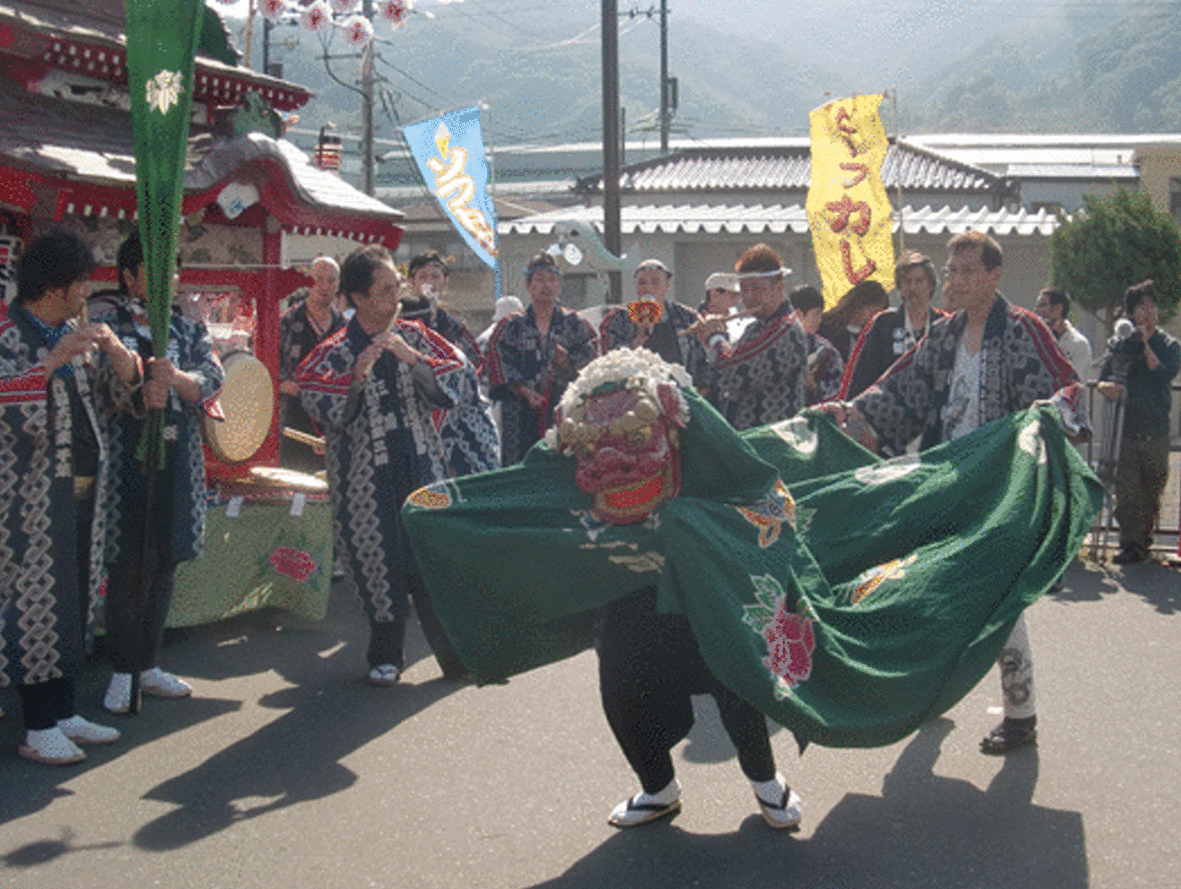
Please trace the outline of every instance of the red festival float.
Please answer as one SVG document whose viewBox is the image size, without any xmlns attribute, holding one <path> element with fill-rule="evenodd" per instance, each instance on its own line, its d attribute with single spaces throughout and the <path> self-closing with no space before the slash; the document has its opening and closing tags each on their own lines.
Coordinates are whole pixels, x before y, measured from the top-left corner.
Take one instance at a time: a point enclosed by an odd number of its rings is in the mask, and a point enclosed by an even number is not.
<svg viewBox="0 0 1181 889">
<path fill-rule="evenodd" d="M 299 86 L 240 67 L 221 20 L 210 7 L 198 53 L 179 242 L 182 266 L 175 306 L 207 322 L 228 370 L 223 400 L 228 419 L 208 436 L 207 465 L 211 482 L 231 484 L 249 475 L 252 467 L 277 464 L 279 434 L 275 402 L 278 368 L 278 323 L 281 299 L 310 281 L 300 269 L 283 267 L 301 235 L 326 235 L 396 248 L 400 239 L 399 212 L 351 187 L 333 173 L 316 167 L 297 147 L 282 139 L 283 115 L 303 106 L 312 96 Z M 55 227 L 71 229 L 93 246 L 101 267 L 95 277 L 102 286 L 115 286 L 115 256 L 122 241 L 137 226 L 134 152 L 129 104 L 122 0 L 0 0 L 0 199 L 0 291 L 10 298 L 15 266 L 24 242 Z M 201 561 L 203 574 L 221 570 L 220 562 L 241 558 L 241 552 L 217 554 L 212 546 Z M 301 583 L 308 573 L 284 571 L 290 559 L 270 559 L 278 572 Z M 284 546 L 276 538 L 274 552 L 305 548 Z"/>
<path fill-rule="evenodd" d="M 285 239 L 292 235 L 329 235 L 396 248 L 401 236 L 397 211 L 349 186 L 335 174 L 316 168 L 298 148 L 280 138 L 281 116 L 305 104 L 311 95 L 299 86 L 238 67 L 220 21 L 211 11 L 198 58 L 180 240 L 183 265 L 177 301 L 183 310 L 201 314 L 227 354 L 249 348 L 275 379 L 278 367 L 278 321 L 280 300 L 309 281 L 298 268 L 281 268 Z M 114 252 L 136 223 L 135 179 L 121 0 L 0 2 L 0 157 L 0 278 L 9 283 L 24 240 L 56 226 L 73 229 L 93 245 L 103 267 L 95 278 L 115 285 Z M 239 441 L 210 454 L 209 469 L 213 478 L 239 478 L 253 465 L 276 464 L 278 428 L 273 416 L 260 447 L 247 454 Z"/>
</svg>

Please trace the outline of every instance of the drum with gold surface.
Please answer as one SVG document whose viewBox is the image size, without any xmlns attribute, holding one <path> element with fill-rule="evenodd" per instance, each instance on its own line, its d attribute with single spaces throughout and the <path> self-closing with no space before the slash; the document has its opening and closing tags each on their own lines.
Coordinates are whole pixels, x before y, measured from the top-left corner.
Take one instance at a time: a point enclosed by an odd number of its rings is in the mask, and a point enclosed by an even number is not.
<svg viewBox="0 0 1181 889">
<path fill-rule="evenodd" d="M 221 357 L 226 376 L 219 400 L 225 416 L 224 422 L 205 417 L 204 422 L 205 439 L 212 453 L 222 462 L 230 464 L 248 461 L 262 447 L 270 431 L 274 414 L 274 387 L 271 375 L 263 362 L 247 351 L 235 350 Z"/>
</svg>

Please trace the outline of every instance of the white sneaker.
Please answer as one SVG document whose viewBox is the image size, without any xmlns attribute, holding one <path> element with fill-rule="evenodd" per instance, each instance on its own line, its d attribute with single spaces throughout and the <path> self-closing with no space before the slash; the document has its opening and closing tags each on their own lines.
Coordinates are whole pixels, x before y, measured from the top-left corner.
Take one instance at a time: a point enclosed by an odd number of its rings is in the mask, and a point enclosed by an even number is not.
<svg viewBox="0 0 1181 889">
<path fill-rule="evenodd" d="M 165 698 L 182 698 L 190 696 L 193 690 L 189 684 L 173 674 L 163 671 L 157 666 L 144 671 L 140 675 L 140 685 L 142 694 Z"/>
<path fill-rule="evenodd" d="M 114 673 L 111 678 L 103 702 L 104 708 L 109 712 L 116 714 L 127 714 L 130 710 L 131 682 L 132 677 L 130 673 Z"/>
<path fill-rule="evenodd" d="M 392 664 L 384 664 L 373 667 L 368 674 L 368 681 L 372 684 L 378 686 L 391 686 L 397 683 L 399 676 L 398 668 Z"/>
<path fill-rule="evenodd" d="M 622 828 L 640 825 L 679 812 L 681 808 L 680 791 L 679 783 L 674 779 L 664 788 L 655 794 L 641 792 L 628 799 L 620 802 L 612 811 L 607 822 L 613 826 Z"/>
<path fill-rule="evenodd" d="M 27 732 L 26 743 L 18 747 L 18 754 L 23 758 L 43 764 L 59 766 L 72 764 L 83 761 L 86 757 L 85 753 L 58 728 L 54 727 L 46 730 L 31 730 Z"/>
<path fill-rule="evenodd" d="M 769 826 L 779 829 L 790 829 L 798 827 L 802 819 L 802 800 L 794 791 L 787 787 L 783 776 L 777 773 L 773 782 L 766 782 L 773 785 L 770 789 L 773 794 L 772 801 L 767 801 L 756 789 L 755 794 L 762 817 Z"/>
<path fill-rule="evenodd" d="M 96 745 L 113 743 L 119 739 L 120 733 L 117 729 L 96 724 L 77 715 L 58 721 L 57 726 L 68 739 L 78 744 L 91 744 Z"/>
</svg>

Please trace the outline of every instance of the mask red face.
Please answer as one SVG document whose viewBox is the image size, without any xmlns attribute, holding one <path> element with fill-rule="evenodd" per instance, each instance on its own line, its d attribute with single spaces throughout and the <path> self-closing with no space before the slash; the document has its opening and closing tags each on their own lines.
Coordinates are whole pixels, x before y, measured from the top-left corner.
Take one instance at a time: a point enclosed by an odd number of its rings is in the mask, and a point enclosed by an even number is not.
<svg viewBox="0 0 1181 889">
<path fill-rule="evenodd" d="M 667 418 L 679 414 L 664 404 L 657 405 L 646 392 L 620 388 L 591 396 L 587 401 L 574 441 L 563 444 L 573 451 L 577 461 L 576 482 L 580 488 L 595 497 L 595 512 L 601 520 L 619 524 L 641 522 L 661 501 L 677 495 L 680 485 L 680 457 L 675 424 Z M 661 400 L 677 398 L 674 388 L 668 385 L 668 393 L 661 391 Z"/>
</svg>

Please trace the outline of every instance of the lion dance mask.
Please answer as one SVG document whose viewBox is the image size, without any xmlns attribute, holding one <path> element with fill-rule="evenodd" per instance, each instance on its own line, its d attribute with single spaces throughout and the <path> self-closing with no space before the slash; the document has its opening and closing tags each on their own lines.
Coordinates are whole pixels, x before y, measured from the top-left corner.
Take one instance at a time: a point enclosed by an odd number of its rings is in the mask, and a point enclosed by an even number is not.
<svg viewBox="0 0 1181 889">
<path fill-rule="evenodd" d="M 616 524 L 630 524 L 644 520 L 660 502 L 678 495 L 681 477 L 678 431 L 688 425 L 689 407 L 680 389 L 691 385 L 685 370 L 665 362 L 649 350 L 619 349 L 590 363 L 566 392 L 558 408 L 551 443 L 563 454 L 575 456 L 577 464 L 575 479 L 580 489 L 594 496 L 594 511 L 601 520 Z"/>
</svg>

